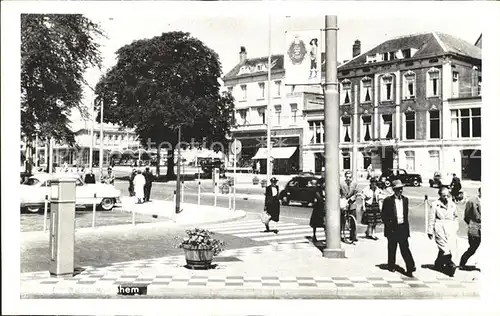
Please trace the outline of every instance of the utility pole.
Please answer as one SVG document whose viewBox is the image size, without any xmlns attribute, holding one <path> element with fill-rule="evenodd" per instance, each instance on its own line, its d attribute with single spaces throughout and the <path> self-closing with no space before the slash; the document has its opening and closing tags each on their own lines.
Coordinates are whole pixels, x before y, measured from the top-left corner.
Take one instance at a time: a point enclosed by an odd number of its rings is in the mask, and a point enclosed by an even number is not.
<svg viewBox="0 0 500 316">
<path fill-rule="evenodd" d="M 100 100 L 100 143 L 99 162 L 99 166 L 100 178 L 102 177 L 103 169 L 103 148 L 104 144 L 103 131 L 103 109 L 104 103 L 103 105 L 103 100 Z"/>
<path fill-rule="evenodd" d="M 271 15 L 269 15 L 268 34 L 268 81 L 267 86 L 268 91 L 267 113 L 267 156 L 266 163 L 267 185 L 271 184 L 270 183 L 270 179 L 272 174 L 271 151 L 271 92 L 271 67 L 272 69 L 271 60 Z"/>
<path fill-rule="evenodd" d="M 93 164 L 93 153 L 94 135 L 94 126 L 95 118 L 94 113 L 95 115 L 94 109 L 94 105 L 92 105 L 90 112 L 91 116 L 90 135 L 89 156 L 89 170 L 92 170 Z"/>
<path fill-rule="evenodd" d="M 339 128 L 338 123 L 340 119 L 339 114 L 339 95 L 337 77 L 337 16 L 325 16 L 326 62 L 325 93 L 324 119 L 325 123 L 325 155 L 326 191 L 326 221 L 325 225 L 326 241 L 326 247 L 323 251 L 323 257 L 330 258 L 345 258 L 345 251 L 341 248 L 340 231 L 340 220 L 341 216 L 340 212 L 339 171 Z"/>
<path fill-rule="evenodd" d="M 175 198 L 176 196 L 175 213 L 177 214 L 181 212 L 180 209 L 181 193 L 180 195 L 181 187 L 180 179 L 181 173 L 181 151 L 180 147 L 181 141 L 181 125 L 179 125 L 178 128 L 178 145 L 177 143 L 178 148 L 177 167 L 176 191 Z"/>
</svg>

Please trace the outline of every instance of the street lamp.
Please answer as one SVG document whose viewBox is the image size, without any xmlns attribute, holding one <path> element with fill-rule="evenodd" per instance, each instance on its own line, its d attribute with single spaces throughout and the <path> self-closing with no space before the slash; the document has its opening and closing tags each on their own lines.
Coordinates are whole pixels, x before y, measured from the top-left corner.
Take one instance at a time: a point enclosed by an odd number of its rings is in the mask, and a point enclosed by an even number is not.
<svg viewBox="0 0 500 316">
<path fill-rule="evenodd" d="M 269 184 L 272 173 L 271 152 L 271 66 L 272 68 L 271 61 L 271 15 L 269 15 L 268 39 L 268 87 L 267 118 L 267 157 L 266 164 L 267 184 Z"/>
</svg>

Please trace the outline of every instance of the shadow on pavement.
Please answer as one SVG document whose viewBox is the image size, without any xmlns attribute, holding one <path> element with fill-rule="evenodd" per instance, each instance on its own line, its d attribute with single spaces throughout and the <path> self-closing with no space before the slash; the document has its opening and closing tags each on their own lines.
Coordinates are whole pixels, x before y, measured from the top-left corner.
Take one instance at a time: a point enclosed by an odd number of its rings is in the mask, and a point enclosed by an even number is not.
<svg viewBox="0 0 500 316">
<path fill-rule="evenodd" d="M 406 276 L 406 270 L 400 266 L 396 264 L 395 268 L 395 272 L 397 272 Z M 379 269 L 389 271 L 388 264 L 379 264 L 375 266 L 379 268 Z"/>
</svg>

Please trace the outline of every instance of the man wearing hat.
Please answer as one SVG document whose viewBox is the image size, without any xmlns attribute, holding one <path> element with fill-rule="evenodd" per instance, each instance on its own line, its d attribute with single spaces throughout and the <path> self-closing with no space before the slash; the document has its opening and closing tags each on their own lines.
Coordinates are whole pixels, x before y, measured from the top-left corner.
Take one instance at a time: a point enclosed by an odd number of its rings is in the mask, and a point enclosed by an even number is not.
<svg viewBox="0 0 500 316">
<path fill-rule="evenodd" d="M 266 187 L 265 198 L 265 211 L 271 216 L 271 220 L 275 222 L 279 222 L 280 209 L 279 192 L 279 188 L 277 185 L 278 180 L 274 176 L 270 180 L 271 184 Z M 265 224 L 266 230 L 268 233 L 270 230 L 269 223 Z M 277 230 L 274 231 L 277 233 Z"/>
<path fill-rule="evenodd" d="M 396 252 L 398 244 L 399 244 L 401 254 L 406 264 L 406 274 L 411 277 L 416 269 L 414 260 L 409 247 L 408 239 L 410 236 L 410 231 L 408 217 L 408 198 L 402 195 L 403 189 L 403 183 L 399 180 L 394 180 L 392 183 L 394 194 L 384 199 L 382 209 L 382 219 L 384 223 L 384 235 L 388 241 L 388 270 L 394 273 L 396 266 Z"/>
</svg>

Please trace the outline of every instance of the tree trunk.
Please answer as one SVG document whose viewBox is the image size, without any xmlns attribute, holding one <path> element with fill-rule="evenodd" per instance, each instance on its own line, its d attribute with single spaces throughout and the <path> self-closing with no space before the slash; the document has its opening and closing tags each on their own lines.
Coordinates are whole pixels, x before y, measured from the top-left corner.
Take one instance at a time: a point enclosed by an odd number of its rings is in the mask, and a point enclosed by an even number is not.
<svg viewBox="0 0 500 316">
<path fill-rule="evenodd" d="M 160 174 L 161 159 L 161 155 L 160 151 L 161 149 L 159 145 L 157 148 L 157 156 L 156 171 L 156 175 L 159 176 Z"/>
<path fill-rule="evenodd" d="M 25 171 L 26 175 L 30 175 L 32 174 L 33 160 L 33 151 L 32 144 L 33 146 L 32 140 L 28 139 L 26 139 L 26 143 L 25 144 L 26 148 L 25 155 Z"/>
<path fill-rule="evenodd" d="M 168 152 L 167 167 L 167 176 L 166 174 L 167 179 L 176 179 L 176 176 L 174 170 L 174 149 L 170 149 Z"/>
</svg>

